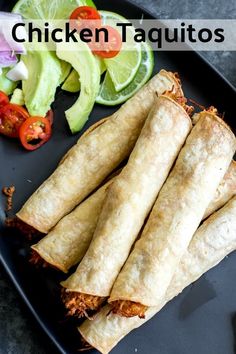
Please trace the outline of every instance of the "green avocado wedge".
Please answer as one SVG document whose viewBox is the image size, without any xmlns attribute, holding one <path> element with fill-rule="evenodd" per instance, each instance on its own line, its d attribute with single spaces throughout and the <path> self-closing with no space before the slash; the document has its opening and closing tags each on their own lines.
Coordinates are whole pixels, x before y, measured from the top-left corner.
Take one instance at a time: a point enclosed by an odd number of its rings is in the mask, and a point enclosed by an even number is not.
<svg viewBox="0 0 236 354">
<path fill-rule="evenodd" d="M 96 60 L 90 49 L 87 44 L 81 41 L 77 35 L 78 43 L 59 43 L 57 46 L 57 56 L 61 59 L 69 62 L 79 75 L 81 88 L 79 97 L 73 106 L 65 112 L 66 117 L 71 131 L 72 133 L 76 133 L 81 130 L 88 119 L 89 115 L 92 110 L 99 90 L 100 84 L 100 70 Z"/>
<path fill-rule="evenodd" d="M 70 74 L 71 69 L 71 65 L 67 62 L 63 61 L 61 61 L 61 70 L 62 72 L 60 80 L 60 84 L 64 83 L 69 76 Z"/>
<path fill-rule="evenodd" d="M 24 103 L 24 98 L 23 91 L 21 89 L 17 88 L 16 88 L 13 93 L 10 100 L 10 103 L 15 104 L 22 106 L 24 106 L 25 102 Z"/>
<path fill-rule="evenodd" d="M 28 70 L 28 79 L 22 81 L 22 88 L 25 101 L 25 104 L 30 115 L 35 116 L 45 116 L 54 100 L 57 87 L 59 86 L 62 75 L 62 71 L 61 62 L 56 56 L 55 52 L 48 51 L 45 43 L 41 43 L 41 50 L 34 50 L 32 42 L 27 49 L 27 55 L 22 55 L 21 58 L 25 64 Z"/>
<path fill-rule="evenodd" d="M 73 69 L 65 81 L 61 88 L 62 88 L 62 90 L 73 93 L 79 92 L 80 90 L 80 79 L 78 74 L 76 70 L 74 69 Z M 106 71 L 106 67 L 102 58 L 100 58 L 96 55 L 94 56 L 97 61 L 101 75 Z"/>
<path fill-rule="evenodd" d="M 74 69 L 73 69 L 65 81 L 61 88 L 62 88 L 62 90 L 73 93 L 79 92 L 80 90 L 80 79 L 78 74 L 76 70 Z"/>
</svg>

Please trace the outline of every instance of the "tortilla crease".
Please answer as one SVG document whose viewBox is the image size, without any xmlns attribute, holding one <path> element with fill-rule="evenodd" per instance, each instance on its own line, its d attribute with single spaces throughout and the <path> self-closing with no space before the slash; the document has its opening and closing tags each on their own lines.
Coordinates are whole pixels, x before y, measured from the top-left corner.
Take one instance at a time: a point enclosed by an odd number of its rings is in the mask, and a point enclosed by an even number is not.
<svg viewBox="0 0 236 354">
<path fill-rule="evenodd" d="M 140 239 L 136 242 L 135 246 L 122 270 L 116 280 L 110 296 L 109 302 L 120 300 L 131 301 L 147 306 L 156 306 L 165 293 L 176 268 L 188 246 L 194 233 L 199 225 L 210 202 L 213 198 L 215 193 L 229 166 L 234 154 L 236 146 L 236 140 L 233 133 L 224 121 L 211 112 L 205 111 L 200 113 L 200 117 L 187 139 L 185 144 L 178 157 L 175 165 L 166 182 L 160 192 Z"/>
<path fill-rule="evenodd" d="M 91 129 L 90 133 L 83 136 L 69 152 L 66 158 L 62 161 L 54 172 L 37 190 L 28 200 L 17 214 L 18 218 L 43 233 L 48 233 L 63 216 L 67 214 L 91 193 L 124 159 L 128 157 L 133 148 L 155 99 L 156 93 L 160 95 L 166 91 L 171 89 L 178 94 L 182 93 L 181 86 L 178 80 L 174 74 L 162 70 L 157 74 L 153 78 L 117 111 L 95 129 Z"/>
<path fill-rule="evenodd" d="M 187 250 L 184 254 L 178 266 L 164 297 L 159 301 L 158 305 L 147 310 L 145 319 L 141 319 L 137 317 L 125 318 L 111 313 L 111 308 L 108 304 L 97 315 L 93 321 L 86 320 L 78 329 L 85 340 L 91 345 L 102 353 L 106 354 L 110 352 L 120 340 L 126 336 L 132 330 L 139 327 L 146 322 L 162 309 L 165 304 L 183 291 L 183 289 L 199 278 L 207 271 L 216 265 L 230 253 L 236 249 L 236 196 L 221 209 L 208 218 L 196 232 L 193 237 Z"/>
<path fill-rule="evenodd" d="M 219 209 L 230 199 L 235 195 L 236 195 L 236 161 L 233 160 L 230 165 L 223 179 L 218 187 L 213 199 L 206 210 L 204 215 L 204 219 L 208 217 L 210 215 L 215 211 Z"/>
<path fill-rule="evenodd" d="M 98 218 L 102 208 L 105 197 L 107 193 L 107 190 L 113 181 L 112 179 L 90 196 L 69 214 L 62 218 L 57 225 L 53 228 L 49 234 L 42 239 L 36 244 L 30 247 L 34 250 L 48 263 L 62 271 L 67 273 L 70 268 L 80 262 L 89 247 L 93 234 L 95 230 Z"/>
<path fill-rule="evenodd" d="M 158 193 L 166 179 L 174 162 L 192 127 L 191 119 L 182 106 L 169 97 L 163 95 L 156 98 L 155 104 L 148 117 L 135 146 L 126 165 L 109 189 L 98 222 L 94 235 L 88 250 L 77 269 L 67 280 L 61 283 L 67 290 L 103 297 L 109 296 L 113 284 L 128 256 L 131 248 L 155 201 Z"/>
</svg>

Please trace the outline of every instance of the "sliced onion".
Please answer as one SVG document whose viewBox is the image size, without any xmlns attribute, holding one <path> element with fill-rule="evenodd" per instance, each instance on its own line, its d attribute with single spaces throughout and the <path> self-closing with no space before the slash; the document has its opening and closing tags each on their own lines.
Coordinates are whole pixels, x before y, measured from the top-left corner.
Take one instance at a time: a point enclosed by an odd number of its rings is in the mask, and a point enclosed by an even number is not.
<svg viewBox="0 0 236 354">
<path fill-rule="evenodd" d="M 12 66 L 16 64 L 17 62 L 17 58 L 16 56 L 11 53 L 13 52 L 5 51 L 7 52 L 1 51 L 0 54 L 0 67 L 2 68 Z"/>
<path fill-rule="evenodd" d="M 11 13 L 4 12 L 0 12 L 0 36 L 4 38 L 9 46 L 10 50 L 15 52 L 13 53 L 18 54 L 25 54 L 26 50 L 23 44 L 21 43 L 16 42 L 12 37 L 12 29 L 15 24 L 19 23 L 23 23 L 22 17 L 20 15 Z M 23 27 L 18 28 L 22 37 L 22 34 L 26 39 L 26 32 Z M 0 53 L 2 50 L 5 51 L 5 48 L 2 48 L 0 44 Z"/>
<path fill-rule="evenodd" d="M 8 72 L 6 75 L 7 78 L 13 81 L 26 80 L 28 79 L 28 70 L 23 61 L 20 61 L 9 71 Z"/>
<path fill-rule="evenodd" d="M 1 32 L 0 34 L 0 52 L 7 52 L 7 51 L 11 52 L 12 50 L 5 38 Z"/>
</svg>

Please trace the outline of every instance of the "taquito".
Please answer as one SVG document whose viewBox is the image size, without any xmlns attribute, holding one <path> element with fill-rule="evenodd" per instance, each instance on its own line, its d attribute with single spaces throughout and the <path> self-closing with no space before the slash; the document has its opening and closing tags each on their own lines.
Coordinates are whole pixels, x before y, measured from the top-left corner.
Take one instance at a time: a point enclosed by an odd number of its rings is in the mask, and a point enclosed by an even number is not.
<svg viewBox="0 0 236 354">
<path fill-rule="evenodd" d="M 84 201 L 69 214 L 62 218 L 49 234 L 42 239 L 36 244 L 31 247 L 36 253 L 35 258 L 36 256 L 35 262 L 40 261 L 39 256 L 46 262 L 64 272 L 67 273 L 70 268 L 80 262 L 89 247 L 93 234 L 95 230 L 98 218 L 101 211 L 106 194 L 110 184 L 114 181 L 111 179 L 103 186 Z"/>
<path fill-rule="evenodd" d="M 93 238 L 88 250 L 77 269 L 66 281 L 62 282 L 62 286 L 68 290 L 64 293 L 63 300 L 70 314 L 75 314 L 81 316 L 86 315 L 87 310 L 96 310 L 110 293 L 113 284 L 129 254 L 131 248 L 142 226 L 154 203 L 158 193 L 164 182 L 192 126 L 190 117 L 187 112 L 189 108 L 181 98 L 181 105 L 168 96 L 163 95 L 156 98 L 156 102 L 147 119 L 135 146 L 126 165 L 109 188 Z"/>
<path fill-rule="evenodd" d="M 164 295 L 176 268 L 192 237 L 203 217 L 208 205 L 213 198 L 217 188 L 228 168 L 234 154 L 236 146 L 235 136 L 226 123 L 213 112 L 209 111 L 203 111 L 188 137 L 185 145 L 178 156 L 176 163 L 166 182 L 161 190 L 140 238 L 137 242 L 127 261 L 115 282 L 109 301 L 113 304 L 113 311 L 124 316 L 137 316 L 144 317 L 147 307 L 156 305 Z"/>
<path fill-rule="evenodd" d="M 96 227 L 97 221 L 100 214 L 109 184 L 113 181 L 109 181 L 106 185 L 102 187 L 78 206 L 74 211 L 62 218 L 49 234 L 42 239 L 36 244 L 32 246 L 33 252 L 34 252 L 31 259 L 32 263 L 46 265 L 50 265 L 66 273 L 74 265 L 78 264 L 85 254 L 89 246 Z M 222 206 L 236 194 L 236 162 L 232 161 L 228 170 L 225 175 L 204 215 L 204 219 Z"/>
<path fill-rule="evenodd" d="M 68 153 L 61 163 L 54 172 L 37 190 L 28 200 L 17 214 L 18 218 L 42 233 L 47 233 L 63 216 L 67 214 L 92 192 L 124 159 L 128 157 L 133 148 L 155 99 L 156 93 L 160 95 L 167 90 L 173 90 L 177 95 L 182 94 L 181 87 L 179 81 L 174 74 L 161 70 L 158 74 L 153 77 L 149 82 L 117 111 L 107 119 L 103 120 L 90 129 L 89 132 L 80 138 L 77 143 Z"/>
<path fill-rule="evenodd" d="M 204 215 L 204 219 L 208 217 L 210 215 L 215 211 L 219 209 L 230 199 L 235 195 L 236 195 L 236 161 L 233 160 L 230 165 L 223 179 L 218 187 L 213 199 L 206 210 Z"/>
<path fill-rule="evenodd" d="M 103 308 L 92 321 L 87 320 L 80 326 L 79 330 L 84 339 L 91 345 L 102 353 L 106 354 L 110 352 L 114 346 L 132 330 L 139 327 L 160 311 L 165 304 L 179 294 L 186 287 L 201 277 L 201 275 L 216 265 L 230 253 L 236 249 L 236 196 L 232 200 L 206 220 L 194 235 L 177 268 L 165 295 L 155 307 L 151 307 L 147 310 L 145 319 L 141 319 L 137 317 L 125 318 L 111 313 L 111 307 L 108 305 Z"/>
</svg>

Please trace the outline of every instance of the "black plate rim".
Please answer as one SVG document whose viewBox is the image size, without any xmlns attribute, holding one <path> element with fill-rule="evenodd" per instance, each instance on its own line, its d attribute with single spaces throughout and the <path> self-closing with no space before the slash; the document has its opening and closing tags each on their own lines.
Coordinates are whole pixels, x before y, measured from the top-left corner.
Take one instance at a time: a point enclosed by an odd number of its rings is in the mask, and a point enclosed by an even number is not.
<svg viewBox="0 0 236 354">
<path fill-rule="evenodd" d="M 7 264 L 4 260 L 0 251 L 0 261 L 4 268 L 6 272 L 16 289 L 23 300 L 28 309 L 31 313 L 44 332 L 50 339 L 52 342 L 62 354 L 66 354 L 66 353 L 57 341 L 55 337 L 53 335 L 48 329 L 43 322 L 40 317 L 34 309 L 34 308 L 31 303 L 28 299 L 23 290 L 19 284 L 14 276 L 14 275 L 9 268 Z"/>
<path fill-rule="evenodd" d="M 43 322 L 26 295 L 24 291 L 16 279 L 2 256 L 0 249 L 0 261 L 7 274 L 27 307 L 41 328 L 47 336 L 59 351 L 59 352 L 63 354 L 67 354 L 55 337 Z M 195 51 L 192 51 L 195 56 L 202 62 L 213 72 L 232 90 L 235 95 L 236 93 L 236 87 L 212 64 L 199 52 Z M 144 15 L 147 15 L 153 19 L 156 19 L 149 10 L 145 9 L 142 5 L 136 5 L 133 0 L 122 0 L 125 6 L 125 3 L 130 5 L 134 8 L 142 11 Z"/>
</svg>

